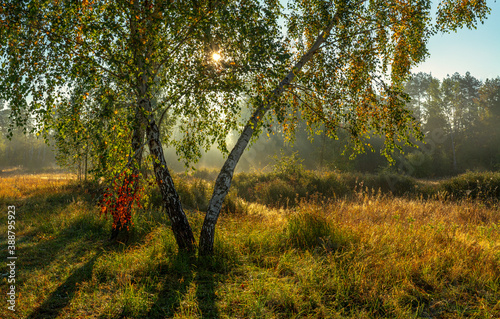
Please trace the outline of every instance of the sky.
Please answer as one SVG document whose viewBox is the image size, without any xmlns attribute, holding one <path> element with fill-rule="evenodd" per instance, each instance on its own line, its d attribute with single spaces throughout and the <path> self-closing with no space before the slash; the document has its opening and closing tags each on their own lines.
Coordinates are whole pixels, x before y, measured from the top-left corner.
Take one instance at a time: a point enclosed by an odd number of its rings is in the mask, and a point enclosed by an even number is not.
<svg viewBox="0 0 500 319">
<path fill-rule="evenodd" d="M 478 24 L 476 30 L 462 29 L 455 33 L 439 34 L 435 35 L 429 40 L 428 47 L 430 55 L 427 59 L 413 70 L 414 73 L 423 72 L 430 73 L 435 77 L 441 80 L 447 76 L 457 72 L 463 75 L 468 71 L 475 77 L 483 81 L 488 78 L 495 78 L 500 76 L 500 1 L 487 0 L 487 2 L 491 10 L 490 14 L 484 24 Z"/>
</svg>

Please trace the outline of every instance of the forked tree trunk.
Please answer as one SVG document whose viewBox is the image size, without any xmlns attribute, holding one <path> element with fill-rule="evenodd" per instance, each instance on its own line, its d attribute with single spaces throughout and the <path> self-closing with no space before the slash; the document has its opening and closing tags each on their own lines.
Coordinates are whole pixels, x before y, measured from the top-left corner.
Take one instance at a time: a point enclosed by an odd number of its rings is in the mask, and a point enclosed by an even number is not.
<svg viewBox="0 0 500 319">
<path fill-rule="evenodd" d="M 199 251 L 199 255 L 210 255 L 213 251 L 215 228 L 224 199 L 229 191 L 235 168 L 240 158 L 255 130 L 267 112 L 284 91 L 286 86 L 291 84 L 295 76 L 320 48 L 321 44 L 325 42 L 334 26 L 339 22 L 341 12 L 337 11 L 332 20 L 322 33 L 317 38 L 309 50 L 301 58 L 287 75 L 264 101 L 255 111 L 244 129 L 237 142 L 224 164 L 216 180 L 213 193 L 202 228 L 200 236 Z"/>
<path fill-rule="evenodd" d="M 156 180 L 162 196 L 164 207 L 170 220 L 172 228 L 179 250 L 194 252 L 195 248 L 195 242 L 193 233 L 181 204 L 180 199 L 176 191 L 165 160 L 163 149 L 161 142 L 159 129 L 154 119 L 150 116 L 146 131 L 146 135 L 148 142 L 150 152 L 153 158 L 153 164 Z M 146 112 L 151 112 L 150 100 L 143 99 L 141 105 Z"/>
</svg>

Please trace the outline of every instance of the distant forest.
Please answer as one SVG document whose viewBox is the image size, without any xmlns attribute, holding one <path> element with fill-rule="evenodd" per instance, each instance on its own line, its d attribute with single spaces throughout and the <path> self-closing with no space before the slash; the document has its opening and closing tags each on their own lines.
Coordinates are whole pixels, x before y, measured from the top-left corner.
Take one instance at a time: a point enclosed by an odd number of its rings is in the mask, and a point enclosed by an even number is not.
<svg viewBox="0 0 500 319">
<path fill-rule="evenodd" d="M 20 129 L 13 129 L 13 135 L 10 140 L 7 138 L 9 127 L 9 116 L 10 110 L 3 107 L 2 101 L 0 101 L 0 170 L 3 169 L 21 166 L 24 170 L 35 171 L 45 168 L 52 168 L 57 165 L 56 163 L 53 149 L 45 144 L 43 139 L 39 138 L 34 134 L 24 134 Z"/>
<path fill-rule="evenodd" d="M 418 143 L 419 149 L 405 147 L 405 154 L 396 154 L 396 163 L 394 168 L 403 173 L 417 177 L 436 177 L 454 175 L 469 170 L 500 170 L 500 77 L 482 82 L 467 72 L 464 77 L 457 73 L 440 81 L 429 74 L 421 73 L 415 74 L 406 85 L 406 91 L 412 100 L 407 107 L 412 110 L 415 117 L 421 122 L 422 130 L 425 135 L 425 144 Z M 372 171 L 386 166 L 386 160 L 372 153 L 361 157 L 348 166 L 349 170 Z"/>
<path fill-rule="evenodd" d="M 383 143 L 382 138 L 374 137 L 369 140 L 374 150 L 356 156 L 353 160 L 349 159 L 352 154 L 348 147 L 349 141 L 347 134 L 339 133 L 339 140 L 333 140 L 321 135 L 314 136 L 312 142 L 305 128 L 305 124 L 299 124 L 294 144 L 287 143 L 281 134 L 276 134 L 269 137 L 263 136 L 246 151 L 238 167 L 238 171 L 255 169 L 260 170 L 273 163 L 273 158 L 292 154 L 302 159 L 302 163 L 306 169 L 321 169 L 375 173 L 385 169 L 393 170 L 416 177 L 429 178 L 454 175 L 470 170 L 500 170 L 500 77 L 482 82 L 467 72 L 464 76 L 456 73 L 442 80 L 433 77 L 429 74 L 419 73 L 413 76 L 406 86 L 406 91 L 411 99 L 408 107 L 420 122 L 425 138 L 425 143 L 417 142 L 418 148 L 404 146 L 404 154 L 397 152 L 393 155 L 395 162 L 392 167 L 380 153 Z M 83 174 L 84 168 L 90 169 L 92 165 L 91 160 L 82 152 L 54 155 L 54 152 L 33 134 L 26 134 L 16 131 L 11 141 L 6 139 L 9 110 L 0 106 L 0 169 L 19 165 L 32 170 L 54 166 L 58 163 L 67 167 L 75 172 Z M 220 167 L 222 159 L 218 151 L 212 150 L 203 157 L 196 167 Z M 183 170 L 184 166 L 181 162 L 173 161 L 171 168 L 177 171 Z M 167 150 L 167 159 L 175 156 L 174 150 Z"/>
</svg>

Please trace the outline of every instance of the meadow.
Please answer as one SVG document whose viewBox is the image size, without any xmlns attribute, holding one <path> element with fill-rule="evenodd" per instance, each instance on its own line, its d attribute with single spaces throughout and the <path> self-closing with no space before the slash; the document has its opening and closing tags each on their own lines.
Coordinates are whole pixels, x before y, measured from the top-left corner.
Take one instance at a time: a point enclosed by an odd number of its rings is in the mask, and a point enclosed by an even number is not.
<svg viewBox="0 0 500 319">
<path fill-rule="evenodd" d="M 153 186 L 145 187 L 142 207 L 134 211 L 131 238 L 125 243 L 109 243 L 111 220 L 100 216 L 95 197 L 96 184 L 78 181 L 67 175 L 13 175 L 0 178 L 0 228 L 2 253 L 7 251 L 7 206 L 16 206 L 16 287 L 17 301 L 15 314 L 8 310 L 5 298 L 0 310 L 0 318 L 500 318 L 500 209 L 498 204 L 500 173 L 469 173 L 452 179 L 437 181 L 418 181 L 402 176 L 382 174 L 370 176 L 329 172 L 278 172 L 263 174 L 237 174 L 217 227 L 215 254 L 209 258 L 178 253 L 168 221 L 160 206 L 161 201 Z M 176 175 L 175 181 L 195 234 L 199 234 L 211 189 L 212 172 L 200 170 L 190 175 Z M 4 296 L 8 289 L 6 259 L 1 264 L 1 290 Z"/>
</svg>

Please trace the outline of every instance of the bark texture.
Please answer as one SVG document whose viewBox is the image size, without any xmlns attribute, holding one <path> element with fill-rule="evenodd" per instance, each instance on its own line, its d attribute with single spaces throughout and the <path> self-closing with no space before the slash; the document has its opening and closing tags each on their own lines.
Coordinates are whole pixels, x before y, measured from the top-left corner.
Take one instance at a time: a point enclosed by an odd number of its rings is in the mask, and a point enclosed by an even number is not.
<svg viewBox="0 0 500 319">
<path fill-rule="evenodd" d="M 326 41 L 332 29 L 340 20 L 341 11 L 337 11 L 329 24 L 324 30 L 316 39 L 314 43 L 295 65 L 292 69 L 268 96 L 261 105 L 257 107 L 249 121 L 244 128 L 236 144 L 224 164 L 216 180 L 214 189 L 200 235 L 199 252 L 200 255 L 210 255 L 213 251 L 215 232 L 215 228 L 221 209 L 224 199 L 228 193 L 232 180 L 235 168 L 240 158 L 255 130 L 267 112 L 276 101 L 283 93 L 287 86 L 292 83 L 297 73 L 299 73 L 305 64 L 312 59 L 313 55 L 319 50 L 321 45 Z"/>
<path fill-rule="evenodd" d="M 149 121 L 147 126 L 146 133 L 150 152 L 153 157 L 153 164 L 156 180 L 162 196 L 164 207 L 171 222 L 171 225 L 179 250 L 190 251 L 195 251 L 195 242 L 193 233 L 181 204 L 180 199 L 176 191 L 165 160 L 163 149 L 161 142 L 159 129 L 154 119 L 150 116 Z M 143 110 L 147 112 L 151 112 L 151 108 L 149 100 L 144 99 L 141 104 Z"/>
</svg>

